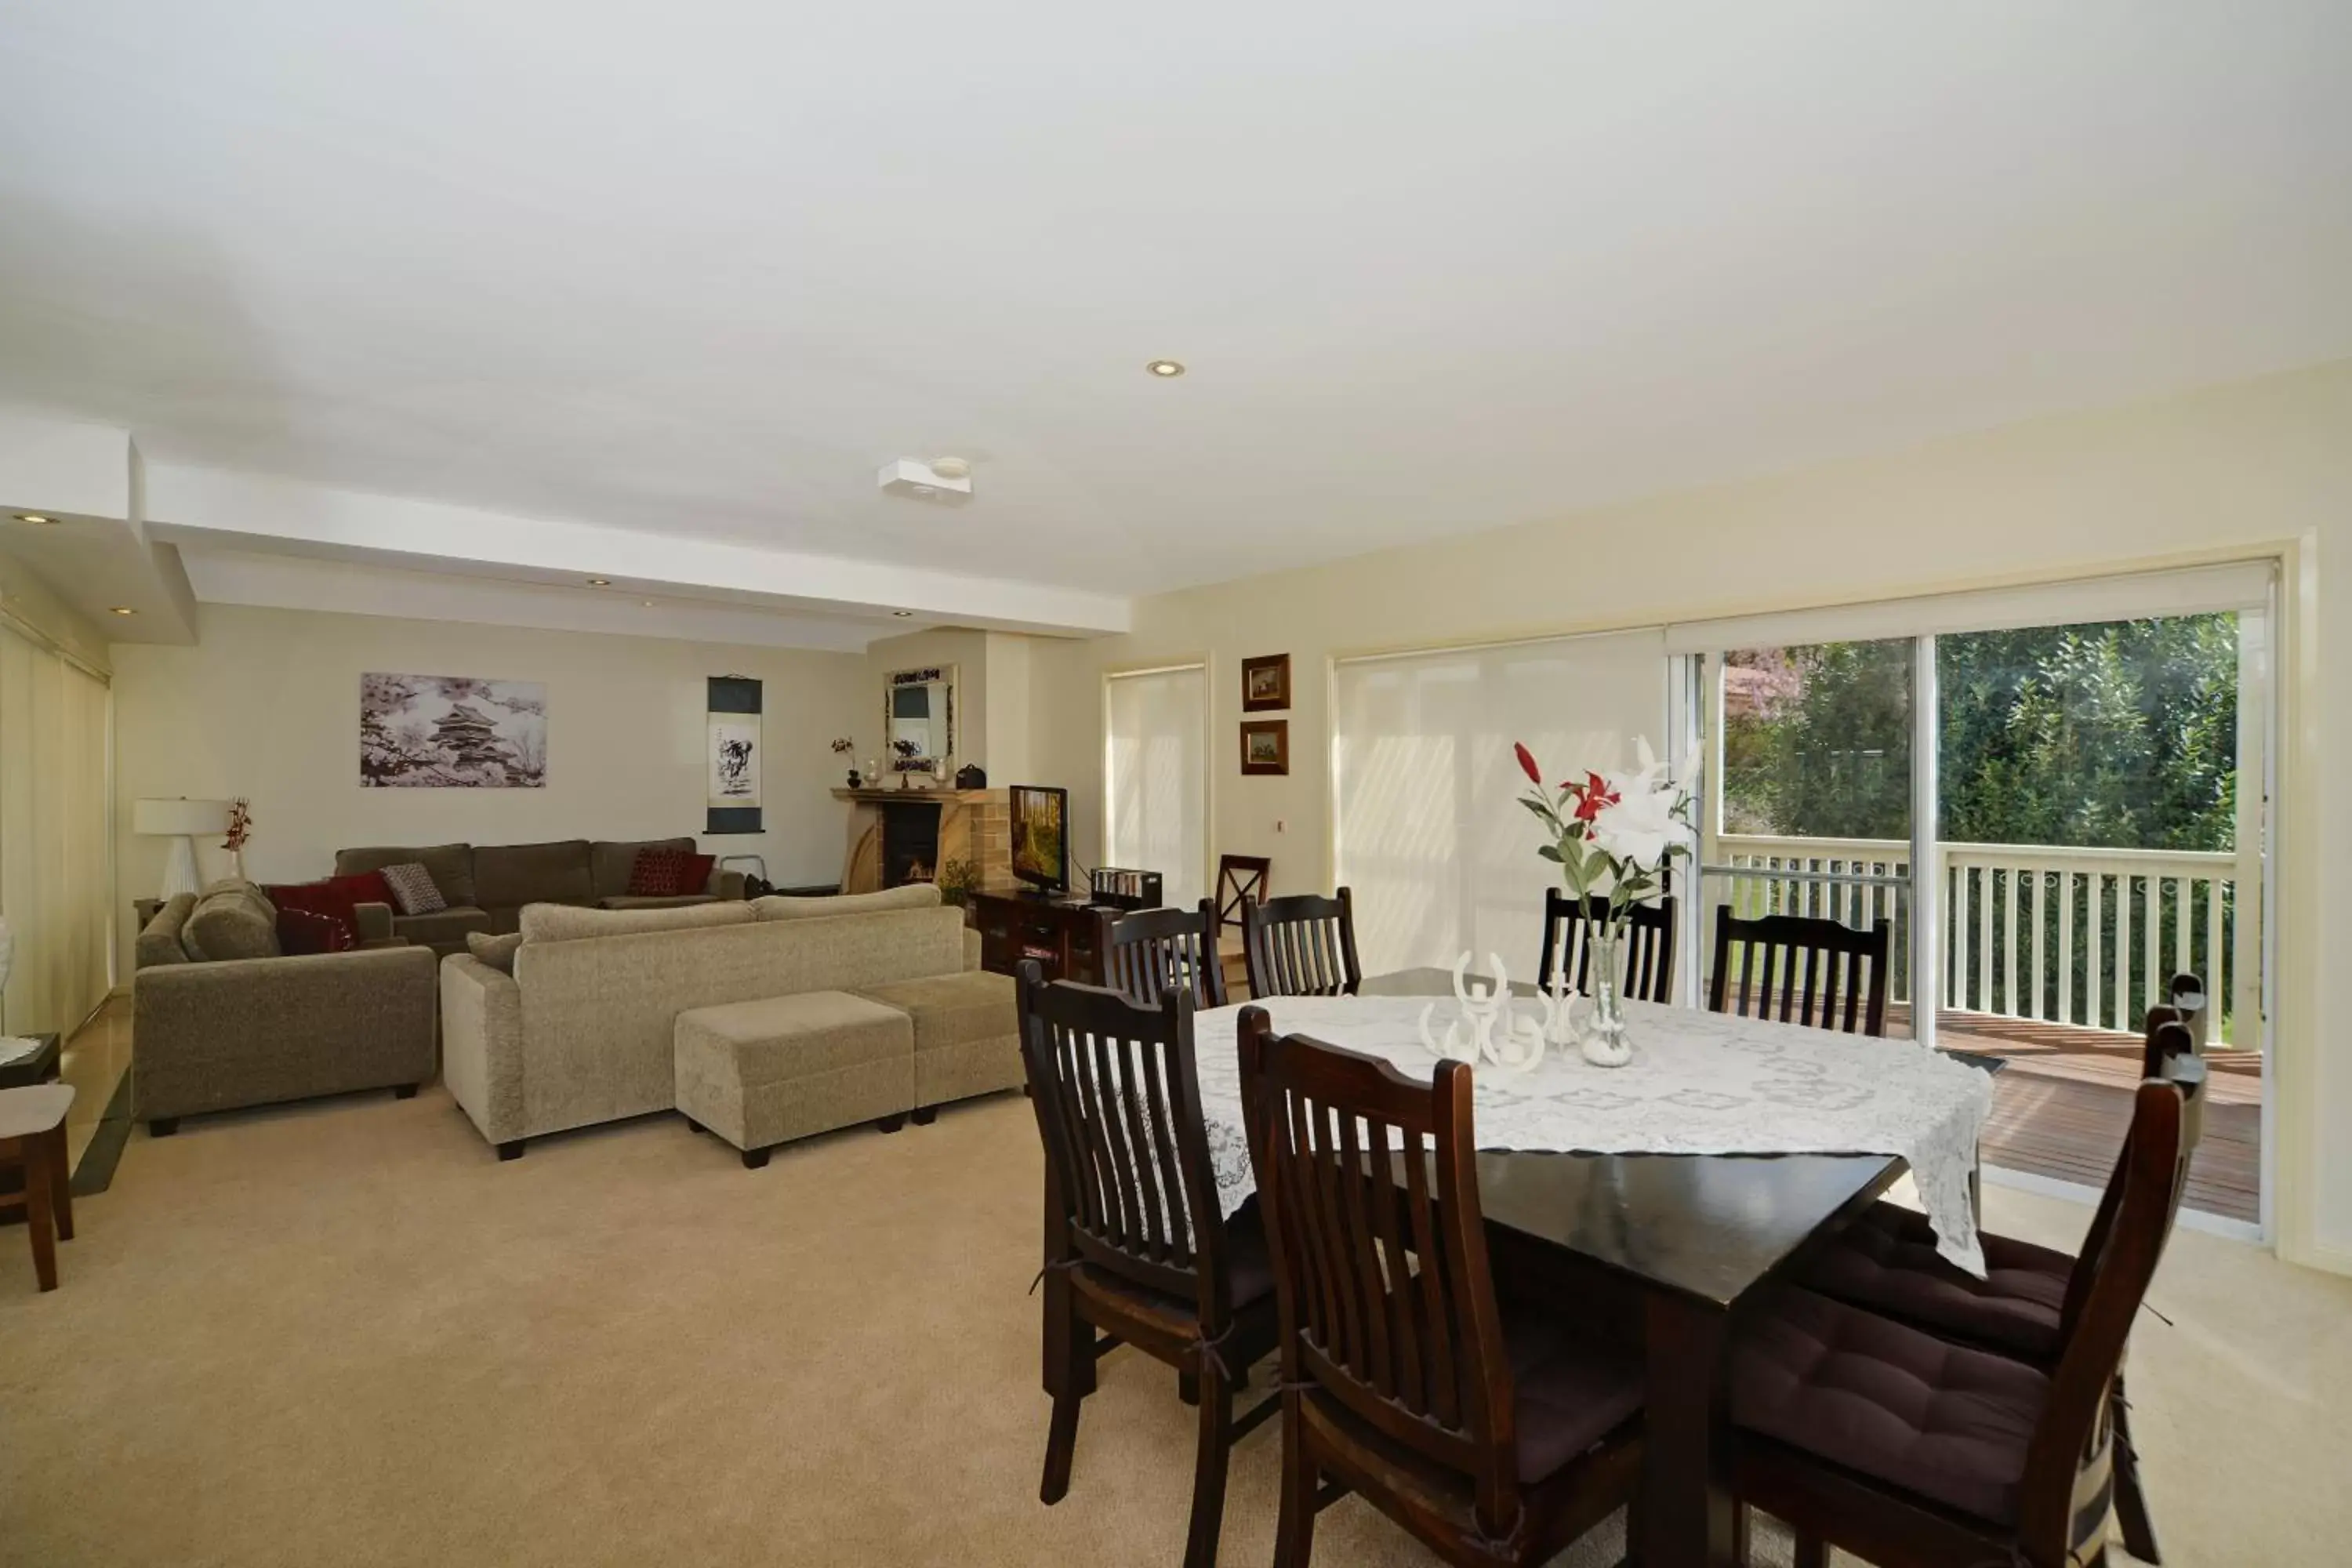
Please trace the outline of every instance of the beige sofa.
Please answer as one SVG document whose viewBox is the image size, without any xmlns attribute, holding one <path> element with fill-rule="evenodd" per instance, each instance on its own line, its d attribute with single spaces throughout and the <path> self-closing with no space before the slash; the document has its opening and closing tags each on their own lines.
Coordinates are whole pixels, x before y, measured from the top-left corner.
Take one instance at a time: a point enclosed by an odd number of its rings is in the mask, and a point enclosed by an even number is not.
<svg viewBox="0 0 2352 1568">
<path fill-rule="evenodd" d="M 1024 1081 L 1009 978 L 979 972 L 977 947 L 958 910 L 940 906 L 936 889 L 923 885 L 871 895 L 811 900 L 777 899 L 660 910 L 606 911 L 535 905 L 522 910 L 509 973 L 468 952 L 441 961 L 443 1076 L 456 1100 L 504 1159 L 519 1156 L 528 1138 L 675 1108 L 679 1104 L 679 1015 L 768 999 L 824 994 L 810 1007 L 873 1016 L 829 1000 L 841 994 L 906 1016 L 906 1071 L 869 1060 L 895 1049 L 867 1027 L 857 1050 L 873 1068 L 834 1114 L 805 1104 L 787 1121 L 794 1137 L 861 1120 L 889 1121 Z M 767 1056 L 759 1071 L 812 1084 L 834 1068 L 827 1031 L 817 1019 L 803 1048 Z M 740 1139 L 747 1133 L 696 1116 L 697 1124 Z"/>
</svg>

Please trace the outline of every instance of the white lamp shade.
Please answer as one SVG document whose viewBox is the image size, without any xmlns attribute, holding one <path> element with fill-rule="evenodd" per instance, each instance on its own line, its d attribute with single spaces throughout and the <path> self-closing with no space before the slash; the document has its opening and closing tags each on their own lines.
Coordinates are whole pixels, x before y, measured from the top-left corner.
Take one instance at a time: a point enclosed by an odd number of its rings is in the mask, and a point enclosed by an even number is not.
<svg viewBox="0 0 2352 1568">
<path fill-rule="evenodd" d="M 232 803 L 226 801 L 178 798 L 139 799 L 134 803 L 133 831 L 142 836 L 202 836 L 226 834 Z"/>
</svg>

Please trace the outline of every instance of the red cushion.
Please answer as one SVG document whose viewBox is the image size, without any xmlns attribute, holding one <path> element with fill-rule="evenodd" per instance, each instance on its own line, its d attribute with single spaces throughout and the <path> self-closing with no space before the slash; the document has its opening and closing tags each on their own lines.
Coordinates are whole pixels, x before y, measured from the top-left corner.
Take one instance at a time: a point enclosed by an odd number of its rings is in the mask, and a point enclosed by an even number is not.
<svg viewBox="0 0 2352 1568">
<path fill-rule="evenodd" d="M 339 876 L 326 879 L 323 885 L 345 890 L 352 903 L 376 903 L 389 906 L 393 901 L 390 889 L 381 870 L 377 869 L 357 874 Z"/>
<path fill-rule="evenodd" d="M 626 893 L 633 897 L 675 897 L 702 892 L 708 882 L 716 858 L 671 847 L 649 847 L 639 850 L 634 861 Z"/>
<path fill-rule="evenodd" d="M 265 887 L 264 893 L 278 910 L 298 910 L 327 916 L 338 924 L 347 939 L 344 948 L 356 946 L 361 939 L 354 907 L 362 902 L 391 903 L 389 889 L 379 870 L 362 874 L 336 877 L 311 883 Z"/>
<path fill-rule="evenodd" d="M 298 907 L 279 906 L 276 926 L 281 953 L 289 955 L 320 954 L 350 951 L 356 943 L 342 923 L 331 915 Z"/>
</svg>

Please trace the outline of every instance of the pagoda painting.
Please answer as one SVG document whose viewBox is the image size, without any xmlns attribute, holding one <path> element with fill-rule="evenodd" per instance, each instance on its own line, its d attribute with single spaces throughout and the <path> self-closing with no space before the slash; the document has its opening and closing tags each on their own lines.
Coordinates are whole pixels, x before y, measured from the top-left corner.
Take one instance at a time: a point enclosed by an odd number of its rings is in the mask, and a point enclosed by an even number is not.
<svg viewBox="0 0 2352 1568">
<path fill-rule="evenodd" d="M 534 788 L 546 784 L 546 708 L 543 684 L 474 678 L 368 673 L 362 676 L 360 710 L 360 784 L 365 787 Z"/>
</svg>

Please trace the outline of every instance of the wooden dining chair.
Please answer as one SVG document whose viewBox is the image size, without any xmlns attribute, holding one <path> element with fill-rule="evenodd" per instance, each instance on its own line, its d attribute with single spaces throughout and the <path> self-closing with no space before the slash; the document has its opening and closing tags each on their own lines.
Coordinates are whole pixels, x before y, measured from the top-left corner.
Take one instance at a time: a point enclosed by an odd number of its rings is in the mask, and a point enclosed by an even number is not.
<svg viewBox="0 0 2352 1568">
<path fill-rule="evenodd" d="M 1736 917 L 1727 903 L 1717 910 L 1708 1008 L 1844 1032 L 1885 1035 L 1892 924 L 1883 918 L 1865 930 L 1815 917 L 1774 914 L 1750 920 Z M 1737 997 L 1731 990 L 1737 970 Z"/>
<path fill-rule="evenodd" d="M 1241 1073 L 1254 1163 L 1276 1271 L 1282 1363 L 1283 1467 L 1276 1568 L 1307 1568 L 1318 1509 L 1355 1491 L 1450 1563 L 1487 1565 L 1542 1563 L 1634 1498 L 1641 1476 L 1643 1373 L 1553 1311 L 1504 1312 L 1490 1269 L 1474 1153 L 1471 1068 L 1449 1060 L 1419 1082 L 1383 1060 L 1272 1031 L 1265 1010 L 1251 1006 L 1240 1016 Z"/>
<path fill-rule="evenodd" d="M 1270 857 L 1222 854 L 1220 859 L 1213 900 L 1220 930 L 1229 926 L 1238 931 L 1245 901 L 1266 902 L 1270 892 Z"/>
<path fill-rule="evenodd" d="M 1124 915 L 1111 924 L 1106 958 L 1107 976 L 1114 989 L 1140 1005 L 1155 1006 L 1171 989 L 1190 991 L 1196 1007 L 1205 1010 L 1227 1005 L 1225 979 L 1216 943 L 1217 918 L 1213 900 L 1202 899 L 1195 910 L 1159 909 Z"/>
<path fill-rule="evenodd" d="M 2187 972 L 2175 974 L 2168 983 L 2164 1001 L 2151 1005 L 2147 1013 L 2144 1033 L 2143 1078 L 2160 1076 L 2164 1052 L 2183 1049 L 2201 1056 L 2203 1037 L 2203 1015 L 2207 1001 L 2201 978 Z M 2180 1025 L 2182 1032 L 2179 1037 L 2159 1037 L 2157 1026 L 2168 1022 Z"/>
<path fill-rule="evenodd" d="M 1185 1568 L 1214 1568 L 1229 1455 L 1233 1444 L 1276 1412 L 1272 1396 L 1236 1419 L 1233 1396 L 1275 1342 L 1276 1315 L 1270 1262 L 1254 1205 L 1223 1218 L 1199 1100 L 1190 991 L 1171 987 L 1154 1006 L 1142 1006 L 1107 988 L 1045 980 L 1033 959 L 1021 963 L 1016 989 L 1026 1080 L 1047 1158 L 1044 1271 L 1044 1384 L 1054 1405 L 1040 1496 L 1050 1506 L 1067 1493 L 1081 1403 L 1095 1389 L 1097 1359 L 1122 1342 L 1176 1368 L 1185 1396 L 1198 1400 L 1200 1426 Z"/>
<path fill-rule="evenodd" d="M 2119 1436 L 2117 1386 L 2127 1338 L 2179 1209 L 2202 1099 L 2203 1064 L 2189 1058 L 2139 1086 L 2121 1162 L 2064 1288 L 2054 1357 L 2041 1364 L 1971 1348 L 1804 1288 L 1790 1287 L 1746 1332 L 1732 1355 L 1729 1394 L 1734 1489 L 1740 1500 L 1785 1521 L 1796 1537 L 1795 1568 L 1824 1568 L 1832 1544 L 1883 1568 L 1953 1568 L 1986 1562 L 2062 1568 L 2103 1563 L 2110 1490 L 2130 1462 Z"/>
<path fill-rule="evenodd" d="M 2132 1161 L 2126 1145 L 2104 1190 L 2081 1257 L 1990 1232 L 1979 1237 L 1987 1272 L 1980 1279 L 1945 1261 L 1937 1252 L 1934 1229 L 1918 1211 L 1881 1201 L 1807 1260 L 1797 1277 L 1804 1288 L 1948 1341 L 2054 1371 L 2064 1345 L 2070 1312 L 2079 1311 L 2084 1276 L 2082 1258 L 2095 1253 L 2122 1204 Z M 2207 1077 L 2189 1030 L 2160 1007 L 2151 1008 L 2144 1055 L 2157 1066 L 2150 1078 L 2177 1083 L 2183 1092 L 2182 1160 L 2191 1160 L 2201 1138 Z M 2127 1549 L 2144 1563 L 2160 1563 L 2153 1525 L 2129 1437 L 2127 1405 L 2118 1371 L 2114 1420 L 2116 1431 L 2115 1474 L 2117 1513 Z M 2180 1200 L 2177 1195 L 2163 1235 L 2168 1243 Z"/>
<path fill-rule="evenodd" d="M 1253 997 L 1356 995 L 1362 979 L 1353 931 L 1351 890 L 1343 885 L 1331 899 L 1313 894 L 1291 895 L 1260 903 L 1245 900 L 1242 914 L 1248 984 Z"/>
<path fill-rule="evenodd" d="M 1661 1004 L 1671 1003 L 1677 924 L 1675 899 L 1668 895 L 1652 903 L 1635 904 L 1629 911 L 1621 996 Z M 1564 965 L 1569 983 L 1578 992 L 1590 994 L 1590 937 L 1594 925 L 1607 919 L 1609 900 L 1605 895 L 1589 896 L 1580 902 L 1559 887 L 1547 888 L 1544 928 L 1538 978 L 1538 989 L 1549 993 L 1557 966 Z"/>
</svg>

